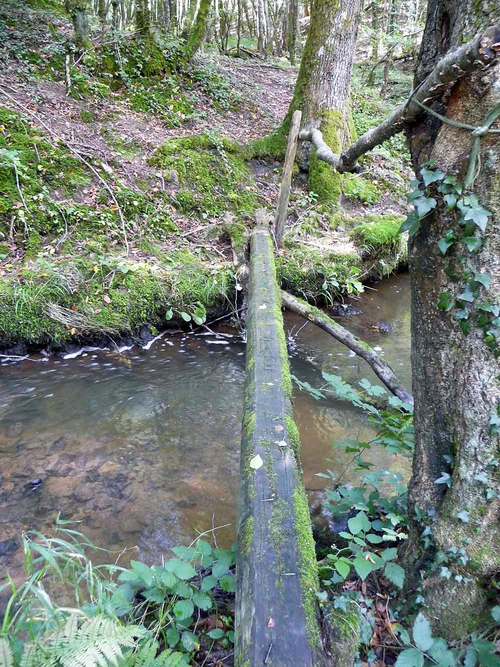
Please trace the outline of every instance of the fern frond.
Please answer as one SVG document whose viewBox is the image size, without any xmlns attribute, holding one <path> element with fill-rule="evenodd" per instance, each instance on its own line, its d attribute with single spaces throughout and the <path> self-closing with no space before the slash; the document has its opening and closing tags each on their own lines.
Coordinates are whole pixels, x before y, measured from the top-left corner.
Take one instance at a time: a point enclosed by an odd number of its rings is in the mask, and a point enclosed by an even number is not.
<svg viewBox="0 0 500 667">
<path fill-rule="evenodd" d="M 160 654 L 152 665 L 155 667 L 185 667 L 189 664 L 186 660 L 186 655 L 182 653 L 178 652 L 174 652 L 170 649 L 167 649 Z"/>
<path fill-rule="evenodd" d="M 13 655 L 8 640 L 4 638 L 0 638 L 0 667 L 13 667 L 14 663 L 13 659 Z"/>
</svg>

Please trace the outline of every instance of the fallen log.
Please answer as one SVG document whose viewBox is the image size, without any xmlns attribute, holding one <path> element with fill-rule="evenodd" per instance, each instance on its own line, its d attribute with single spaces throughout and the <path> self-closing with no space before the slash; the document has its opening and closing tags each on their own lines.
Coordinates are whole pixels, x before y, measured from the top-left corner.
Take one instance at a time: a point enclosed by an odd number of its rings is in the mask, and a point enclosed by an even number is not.
<svg viewBox="0 0 500 667">
<path fill-rule="evenodd" d="M 292 386 L 281 309 L 280 291 L 276 281 L 272 242 L 268 224 L 257 224 L 251 236 L 251 242 L 247 337 L 245 398 L 241 448 L 235 639 L 235 664 L 249 667 L 298 665 L 305 667 L 324 665 L 315 594 L 319 588 L 315 551 L 307 499 L 301 477 L 298 431 L 292 416 L 291 397 Z"/>
<path fill-rule="evenodd" d="M 471 41 L 445 55 L 437 64 L 429 75 L 412 93 L 407 101 L 396 109 L 391 115 L 378 126 L 367 131 L 346 151 L 339 155 L 334 153 L 324 140 L 321 131 L 317 129 L 305 129 L 300 132 L 299 138 L 304 141 L 311 141 L 317 150 L 317 158 L 326 162 L 342 173 L 354 170 L 357 160 L 363 155 L 405 129 L 410 124 L 418 119 L 424 112 L 421 104 L 428 106 L 434 102 L 442 99 L 447 88 L 469 72 L 493 63 L 497 55 L 500 35 L 500 27 L 494 26 L 477 36 Z"/>
<path fill-rule="evenodd" d="M 282 303 L 285 307 L 312 322 L 335 338 L 365 360 L 388 389 L 403 402 L 413 405 L 413 395 L 402 384 L 392 369 L 370 346 L 329 317 L 322 311 L 282 290 Z"/>
</svg>

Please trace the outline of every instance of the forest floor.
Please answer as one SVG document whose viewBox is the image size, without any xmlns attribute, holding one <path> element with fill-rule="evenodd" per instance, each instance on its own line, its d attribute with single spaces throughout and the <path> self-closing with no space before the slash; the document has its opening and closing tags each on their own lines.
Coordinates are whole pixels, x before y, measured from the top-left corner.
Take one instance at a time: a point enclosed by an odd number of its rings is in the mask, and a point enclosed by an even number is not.
<svg viewBox="0 0 500 667">
<path fill-rule="evenodd" d="M 106 55 L 70 68 L 71 86 L 68 94 L 62 47 L 70 29 L 65 19 L 40 9 L 18 8 L 9 0 L 0 11 L 0 106 L 0 188 L 6 196 L 0 210 L 0 347 L 20 354 L 27 349 L 75 344 L 144 331 L 145 324 L 153 334 L 169 320 L 196 324 L 237 309 L 237 265 L 257 208 L 276 209 L 281 163 L 273 158 L 259 159 L 248 148 L 252 141 L 270 135 L 283 119 L 292 96 L 296 70 L 282 65 L 223 57 L 209 47 L 189 71 L 169 72 L 150 80 L 142 76 L 117 85 L 112 75 L 101 72 Z M 292 190 L 285 247 L 276 260 L 283 287 L 307 299 L 331 304 L 345 292 L 357 293 L 361 280 L 373 280 L 388 274 L 405 260 L 404 244 L 397 232 L 406 209 L 404 190 L 411 173 L 402 140 L 393 141 L 366 158 L 362 175 L 346 175 L 340 204 L 326 207 L 307 191 L 307 176 L 297 172 Z M 378 123 L 408 91 L 409 77 L 395 70 L 388 100 L 361 84 L 362 71 L 355 71 L 352 114 L 359 133 Z M 125 40 L 128 58 L 136 46 Z M 162 53 L 170 54 L 173 47 L 166 45 Z"/>
</svg>

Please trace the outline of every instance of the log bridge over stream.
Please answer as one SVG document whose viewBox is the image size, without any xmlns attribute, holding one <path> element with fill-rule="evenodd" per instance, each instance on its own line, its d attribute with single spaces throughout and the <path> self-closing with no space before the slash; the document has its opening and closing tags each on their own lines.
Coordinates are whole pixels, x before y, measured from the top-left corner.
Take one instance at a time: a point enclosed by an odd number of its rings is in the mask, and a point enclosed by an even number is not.
<svg viewBox="0 0 500 667">
<path fill-rule="evenodd" d="M 281 307 L 281 294 L 276 278 L 273 241 L 265 218 L 253 230 L 250 241 L 250 270 L 248 292 L 246 375 L 240 470 L 241 485 L 238 524 L 238 560 L 237 575 L 235 664 L 241 667 L 251 667 L 264 665 L 308 667 L 324 664 L 316 598 L 319 588 L 316 559 L 307 498 L 302 481 L 299 434 L 293 419 L 291 400 L 292 386 Z"/>
</svg>

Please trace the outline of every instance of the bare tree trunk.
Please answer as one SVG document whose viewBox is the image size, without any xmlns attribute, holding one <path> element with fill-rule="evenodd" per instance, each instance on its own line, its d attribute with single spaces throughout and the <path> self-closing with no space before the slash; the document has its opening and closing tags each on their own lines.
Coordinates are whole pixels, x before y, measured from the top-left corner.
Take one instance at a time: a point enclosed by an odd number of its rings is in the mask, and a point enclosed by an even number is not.
<svg viewBox="0 0 500 667">
<path fill-rule="evenodd" d="M 423 580 L 424 608 L 439 635 L 455 640 L 485 625 L 489 617 L 488 582 L 500 569 L 500 488 L 498 468 L 500 390 L 498 352 L 499 329 L 495 317 L 500 291 L 500 208 L 499 189 L 500 135 L 491 133 L 480 140 L 480 168 L 469 195 L 476 195 L 481 207 L 490 212 L 482 222 L 484 233 L 473 223 L 461 224 L 458 210 L 449 208 L 438 191 L 439 181 L 429 186 L 430 194 L 438 202 L 435 210 L 421 221 L 419 231 L 411 238 L 409 258 L 412 289 L 412 357 L 416 447 L 409 496 L 411 527 L 406 559 L 418 577 L 433 553 L 421 540 L 422 531 L 428 525 L 434 550 L 450 555 L 450 549 L 463 549 L 463 559 L 447 562 L 450 578 L 439 577 L 439 570 L 428 571 Z M 430 0 L 415 82 L 420 83 L 441 56 L 452 46 L 469 40 L 475 32 L 495 22 L 500 26 L 500 7 L 496 0 L 459 0 L 452 3 Z M 412 158 L 416 172 L 430 159 L 445 173 L 463 184 L 473 141 L 469 131 L 451 126 L 427 114 L 409 133 Z M 437 109 L 449 119 L 481 127 L 487 114 L 500 102 L 500 63 L 498 58 L 486 71 L 479 69 L 455 84 Z M 455 241 L 444 257 L 437 243 L 448 235 Z M 472 253 L 462 239 L 466 236 L 477 238 L 480 248 Z M 490 45 L 500 43 L 500 27 L 488 32 Z"/>
<path fill-rule="evenodd" d="M 297 44 L 299 32 L 299 0 L 289 0 L 288 21 L 288 45 L 287 43 L 290 63 L 294 66 L 296 64 L 297 48 Z"/>
</svg>

